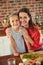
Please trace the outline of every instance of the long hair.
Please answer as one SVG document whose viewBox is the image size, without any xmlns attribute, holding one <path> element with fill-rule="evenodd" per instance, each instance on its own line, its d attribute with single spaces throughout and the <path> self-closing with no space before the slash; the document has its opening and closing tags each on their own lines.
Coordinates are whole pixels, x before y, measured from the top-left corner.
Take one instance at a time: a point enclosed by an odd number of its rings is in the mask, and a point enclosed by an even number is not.
<svg viewBox="0 0 43 65">
<path fill-rule="evenodd" d="M 31 15 L 28 8 L 23 8 L 21 9 L 20 9 L 18 13 L 18 17 L 19 17 L 19 13 L 22 12 L 23 12 L 27 13 L 30 18 L 29 22 L 28 23 L 29 26 L 32 30 L 35 24 L 33 23 Z"/>
</svg>

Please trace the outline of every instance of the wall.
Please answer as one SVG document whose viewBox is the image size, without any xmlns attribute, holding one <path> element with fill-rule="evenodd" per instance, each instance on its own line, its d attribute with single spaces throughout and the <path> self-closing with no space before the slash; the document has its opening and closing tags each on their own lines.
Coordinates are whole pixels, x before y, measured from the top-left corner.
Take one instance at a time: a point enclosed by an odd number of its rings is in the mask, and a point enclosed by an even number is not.
<svg viewBox="0 0 43 65">
<path fill-rule="evenodd" d="M 30 11 L 33 18 L 34 20 L 36 16 L 40 17 L 38 18 L 38 22 L 43 22 L 43 0 L 0 0 L 0 27 L 1 29 L 2 25 L 1 23 L 5 17 L 9 14 L 15 12 L 13 11 L 18 11 L 20 8 L 25 7 L 29 8 Z"/>
</svg>

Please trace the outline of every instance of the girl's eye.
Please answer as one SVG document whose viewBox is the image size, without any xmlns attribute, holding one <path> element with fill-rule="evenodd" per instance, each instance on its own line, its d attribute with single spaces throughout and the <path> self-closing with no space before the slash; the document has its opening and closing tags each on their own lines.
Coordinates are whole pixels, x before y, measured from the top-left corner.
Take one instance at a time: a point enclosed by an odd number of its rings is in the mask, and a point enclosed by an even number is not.
<svg viewBox="0 0 43 65">
<path fill-rule="evenodd" d="M 14 22 L 14 21 L 15 20 L 11 21 Z"/>
</svg>

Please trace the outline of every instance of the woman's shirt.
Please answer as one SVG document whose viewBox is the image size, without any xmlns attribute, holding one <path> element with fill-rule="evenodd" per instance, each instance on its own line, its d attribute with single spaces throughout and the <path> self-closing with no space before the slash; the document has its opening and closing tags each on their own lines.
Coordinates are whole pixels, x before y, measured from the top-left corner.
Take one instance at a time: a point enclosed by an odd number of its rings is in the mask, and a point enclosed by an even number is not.
<svg viewBox="0 0 43 65">
<path fill-rule="evenodd" d="M 33 41 L 34 42 L 32 47 L 30 44 L 31 50 L 36 50 L 36 49 L 41 47 L 40 43 L 39 45 L 40 38 L 40 34 L 38 29 L 35 25 L 33 31 L 31 28 L 27 28 L 28 33 Z"/>
<path fill-rule="evenodd" d="M 12 28 L 10 28 L 10 31 L 9 31 L 15 41 L 15 45 L 17 52 L 21 53 L 26 52 L 25 45 L 24 44 L 24 40 L 23 40 L 21 32 L 19 30 L 16 34 L 15 30 L 14 32 Z"/>
</svg>

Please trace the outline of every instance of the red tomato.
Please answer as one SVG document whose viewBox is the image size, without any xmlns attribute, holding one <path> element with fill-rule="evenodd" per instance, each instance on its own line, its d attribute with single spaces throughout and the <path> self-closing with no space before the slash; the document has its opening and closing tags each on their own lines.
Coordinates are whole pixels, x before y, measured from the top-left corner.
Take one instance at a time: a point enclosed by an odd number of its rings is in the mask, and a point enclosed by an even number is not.
<svg viewBox="0 0 43 65">
<path fill-rule="evenodd" d="M 35 60 L 35 58 L 32 58 L 32 60 Z"/>
</svg>

